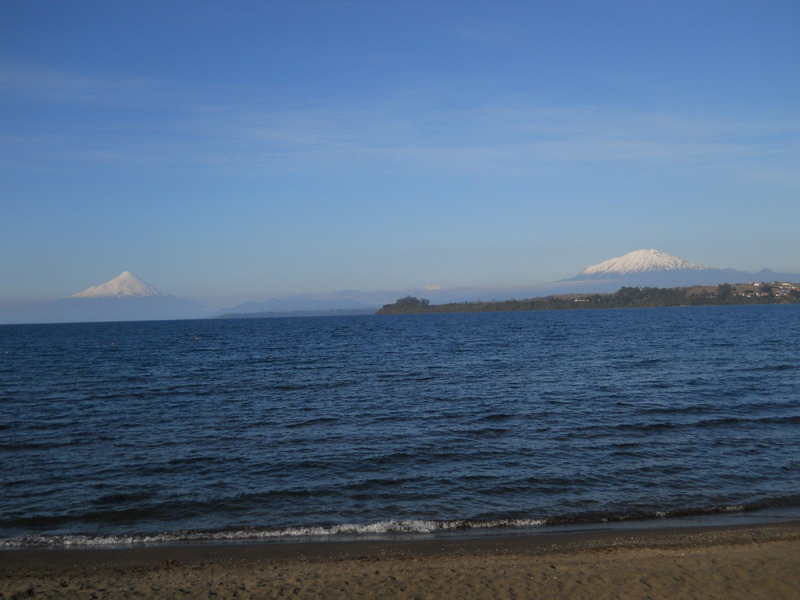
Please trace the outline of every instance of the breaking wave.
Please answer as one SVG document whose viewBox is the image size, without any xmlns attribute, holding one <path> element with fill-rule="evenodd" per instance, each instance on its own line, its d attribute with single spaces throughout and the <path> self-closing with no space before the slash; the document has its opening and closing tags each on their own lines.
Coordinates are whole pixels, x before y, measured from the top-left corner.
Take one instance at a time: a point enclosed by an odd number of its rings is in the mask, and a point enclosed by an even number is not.
<svg viewBox="0 0 800 600">
<path fill-rule="evenodd" d="M 784 497 L 764 499 L 748 504 L 711 506 L 665 510 L 634 510 L 611 513 L 591 512 L 568 514 L 539 519 L 524 518 L 433 520 L 418 519 L 402 520 L 387 520 L 362 524 L 341 524 L 326 526 L 303 526 L 279 528 L 259 528 L 247 527 L 219 530 L 184 530 L 147 534 L 111 535 L 26 535 L 0 539 L 0 549 L 41 548 L 103 548 L 196 543 L 277 542 L 295 541 L 356 540 L 382 539 L 389 540 L 455 533 L 497 533 L 532 530 L 545 532 L 550 528 L 565 526 L 591 527 L 619 523 L 662 521 L 727 514 L 751 512 L 772 508 L 800 508 L 800 494 Z"/>
</svg>

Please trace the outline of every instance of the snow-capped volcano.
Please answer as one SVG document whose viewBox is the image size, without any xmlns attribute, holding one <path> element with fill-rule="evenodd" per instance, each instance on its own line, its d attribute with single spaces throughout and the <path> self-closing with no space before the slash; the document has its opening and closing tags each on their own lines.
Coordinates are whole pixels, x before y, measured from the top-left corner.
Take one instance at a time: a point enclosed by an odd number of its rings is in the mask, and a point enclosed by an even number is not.
<svg viewBox="0 0 800 600">
<path fill-rule="evenodd" d="M 206 318 L 210 311 L 191 301 L 159 291 L 126 270 L 114 279 L 57 301 L 38 303 L 18 308 L 11 316 L 12 322 L 25 323 L 93 322 L 104 321 L 133 321 Z"/>
<path fill-rule="evenodd" d="M 716 285 L 722 283 L 740 283 L 750 281 L 773 281 L 779 279 L 789 280 L 796 276 L 764 270 L 756 273 L 711 267 L 695 263 L 652 249 L 642 249 L 587 267 L 577 275 L 561 282 L 584 282 L 584 289 L 590 291 L 615 291 L 622 286 L 647 287 L 680 287 L 698 285 Z"/>
<path fill-rule="evenodd" d="M 128 271 L 125 271 L 115 278 L 103 284 L 91 287 L 79 293 L 74 294 L 69 298 L 109 298 L 166 296 L 168 295 L 157 290 Z"/>
<path fill-rule="evenodd" d="M 712 268 L 700 264 L 692 263 L 680 258 L 652 249 L 643 249 L 630 252 L 623 256 L 610 259 L 595 265 L 586 267 L 580 274 L 580 276 L 609 274 L 620 275 L 636 273 L 644 273 L 658 271 L 689 270 L 704 270 Z"/>
</svg>

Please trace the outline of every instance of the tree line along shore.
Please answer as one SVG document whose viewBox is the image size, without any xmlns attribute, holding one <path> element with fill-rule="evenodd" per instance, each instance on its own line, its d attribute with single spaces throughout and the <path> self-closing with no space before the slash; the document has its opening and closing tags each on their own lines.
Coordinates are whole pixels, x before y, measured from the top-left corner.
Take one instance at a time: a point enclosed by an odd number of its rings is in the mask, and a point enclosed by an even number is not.
<svg viewBox="0 0 800 600">
<path fill-rule="evenodd" d="M 461 302 L 432 305 L 427 299 L 407 296 L 391 304 L 386 304 L 375 313 L 380 315 L 400 314 L 482 312 L 553 310 L 603 308 L 635 308 L 689 306 L 782 304 L 800 303 L 800 283 L 772 282 L 761 283 L 727 284 L 666 288 L 644 287 L 623 287 L 613 293 L 565 294 L 519 300 Z"/>
</svg>

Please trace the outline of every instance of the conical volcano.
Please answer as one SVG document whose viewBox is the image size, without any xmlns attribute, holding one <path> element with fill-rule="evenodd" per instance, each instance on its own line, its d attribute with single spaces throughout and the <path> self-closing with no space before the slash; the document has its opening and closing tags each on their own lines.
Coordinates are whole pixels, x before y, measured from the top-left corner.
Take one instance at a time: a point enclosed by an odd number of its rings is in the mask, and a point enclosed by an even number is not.
<svg viewBox="0 0 800 600">
<path fill-rule="evenodd" d="M 579 275 L 617 274 L 622 275 L 630 273 L 641 273 L 659 271 L 686 270 L 703 270 L 711 268 L 704 265 L 689 262 L 681 258 L 664 253 L 654 249 L 643 249 L 630 252 L 620 257 L 613 258 L 592 266 L 586 267 Z"/>
<path fill-rule="evenodd" d="M 642 249 L 586 267 L 578 275 L 562 281 L 581 281 L 586 282 L 585 290 L 609 292 L 614 291 L 623 286 L 646 287 L 678 287 L 698 285 L 716 285 L 722 283 L 741 283 L 752 281 L 792 280 L 796 275 L 774 272 L 766 269 L 756 273 L 745 272 L 732 269 L 722 269 L 691 262 L 655 249 Z"/>
<path fill-rule="evenodd" d="M 203 318 L 209 316 L 209 311 L 201 306 L 188 300 L 162 292 L 143 281 L 128 271 L 125 271 L 118 276 L 102 284 L 90 287 L 83 291 L 57 301 L 33 304 L 16 310 L 12 316 L 13 322 L 30 323 L 162 320 Z"/>
<path fill-rule="evenodd" d="M 83 291 L 70 296 L 70 298 L 110 298 L 168 296 L 167 294 L 161 292 L 140 279 L 128 271 L 125 271 L 117 277 L 99 285 L 90 287 Z"/>
</svg>

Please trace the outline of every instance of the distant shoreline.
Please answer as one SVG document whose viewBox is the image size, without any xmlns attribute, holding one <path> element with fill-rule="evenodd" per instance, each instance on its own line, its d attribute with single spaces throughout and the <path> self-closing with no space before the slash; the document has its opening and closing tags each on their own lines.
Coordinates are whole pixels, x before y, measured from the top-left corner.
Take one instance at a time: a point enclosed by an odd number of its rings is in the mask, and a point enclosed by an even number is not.
<svg viewBox="0 0 800 600">
<path fill-rule="evenodd" d="M 394 303 L 385 305 L 374 314 L 380 315 L 482 312 L 529 311 L 613 308 L 634 308 L 699 306 L 793 304 L 800 303 L 800 283 L 776 282 L 757 282 L 755 283 L 665 288 L 645 287 L 623 287 L 615 293 L 574 293 L 519 300 L 462 302 L 433 305 L 428 300 L 409 296 L 399 299 Z"/>
<path fill-rule="evenodd" d="M 299 317 L 338 316 L 352 316 L 371 315 L 375 314 L 375 308 L 368 308 L 366 309 L 342 309 L 320 310 L 273 311 L 262 311 L 250 313 L 227 313 L 211 318 L 218 319 L 241 319 L 274 318 Z"/>
</svg>

